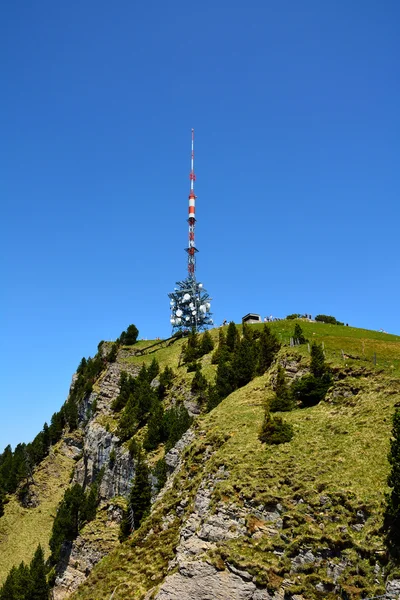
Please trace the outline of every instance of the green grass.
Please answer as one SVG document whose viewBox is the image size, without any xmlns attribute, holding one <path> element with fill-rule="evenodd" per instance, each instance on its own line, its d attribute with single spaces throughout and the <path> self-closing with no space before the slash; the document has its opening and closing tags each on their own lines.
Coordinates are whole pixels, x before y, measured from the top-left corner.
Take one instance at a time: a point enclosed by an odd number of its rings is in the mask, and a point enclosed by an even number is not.
<svg viewBox="0 0 400 600">
<path fill-rule="evenodd" d="M 199 418 L 195 426 L 199 434 L 185 456 L 185 465 L 174 486 L 155 507 L 151 517 L 129 541 L 121 545 L 97 566 L 88 580 L 73 598 L 77 600 L 107 600 L 116 585 L 120 585 L 115 598 L 143 598 L 146 592 L 162 580 L 178 540 L 178 519 L 171 529 L 161 533 L 160 523 L 163 515 L 175 515 L 176 504 L 183 498 L 188 498 L 188 514 L 199 483 L 206 474 L 214 472 L 223 464 L 229 472 L 229 477 L 217 485 L 213 497 L 214 508 L 220 502 L 233 502 L 249 507 L 279 502 L 284 506 L 284 538 L 263 535 L 258 540 L 250 537 L 258 520 L 250 518 L 247 524 L 250 535 L 221 544 L 208 557 L 220 568 L 227 561 L 251 572 L 260 584 L 276 590 L 285 577 L 293 580 L 292 592 L 302 593 L 307 599 L 319 597 L 314 586 L 319 581 L 326 581 L 326 564 L 290 576 L 291 560 L 304 547 L 316 553 L 328 548 L 338 556 L 348 559 L 350 563 L 339 582 L 353 599 L 383 592 L 383 585 L 374 583 L 373 565 L 384 557 L 385 549 L 381 530 L 389 465 L 387 458 L 394 406 L 400 399 L 400 382 L 396 376 L 400 361 L 400 337 L 354 328 L 299 321 L 309 341 L 324 342 L 326 357 L 339 379 L 338 388 L 353 389 L 354 395 L 347 397 L 328 394 L 327 400 L 314 407 L 281 414 L 293 426 L 295 435 L 290 443 L 272 447 L 261 444 L 258 438 L 266 403 L 272 393 L 269 373 L 255 379 L 248 385 L 232 394 L 210 413 Z M 184 340 L 180 340 L 172 346 L 145 357 L 129 357 L 127 361 L 149 363 L 155 355 L 162 368 L 167 364 L 176 370 L 181 384 L 186 386 L 192 377 L 178 362 Z M 295 322 L 279 321 L 269 325 L 287 345 Z M 300 355 L 304 366 L 310 361 L 306 345 L 293 348 L 283 347 L 280 355 Z M 352 529 L 358 510 L 363 510 L 368 517 L 362 531 Z M 216 371 L 209 355 L 202 359 L 206 375 L 211 379 Z M 342 351 L 367 360 L 342 359 Z M 379 359 L 376 367 L 371 363 L 374 351 Z M 320 503 L 321 494 L 330 498 L 326 505 Z M 212 449 L 211 457 L 207 458 L 206 449 Z M 211 333 L 217 339 L 218 329 Z"/>
<path fill-rule="evenodd" d="M 66 456 L 61 450 L 61 443 L 58 443 L 49 456 L 45 458 L 35 472 L 34 477 L 36 484 L 34 488 L 41 504 L 34 508 L 23 508 L 12 495 L 10 501 L 5 507 L 5 512 L 0 521 L 0 584 L 3 582 L 12 566 L 18 565 L 23 561 L 28 564 L 32 558 L 38 544 L 42 545 L 46 557 L 50 554 L 48 545 L 53 522 L 57 508 L 70 481 L 70 476 L 74 461 Z"/>
<path fill-rule="evenodd" d="M 97 565 L 87 580 L 73 596 L 74 600 L 108 600 L 114 588 L 119 585 L 115 600 L 127 598 L 143 599 L 146 592 L 163 581 L 179 537 L 180 520 L 176 515 L 176 507 L 182 498 L 188 498 L 187 515 L 192 509 L 193 498 L 202 479 L 224 464 L 230 476 L 217 485 L 212 500 L 213 508 L 220 502 L 233 502 L 249 507 L 280 502 L 284 508 L 284 537 L 268 535 L 253 516 L 248 519 L 248 536 L 220 544 L 208 557 L 220 568 L 227 561 L 251 572 L 260 584 L 276 590 L 285 577 L 294 581 L 291 591 L 301 593 L 308 599 L 317 598 L 315 583 L 326 580 L 326 565 L 290 575 L 290 560 L 305 546 L 315 553 L 328 548 L 338 556 L 345 557 L 352 563 L 346 569 L 340 582 L 352 599 L 381 594 L 383 585 L 374 583 L 373 565 L 384 556 L 384 542 L 381 530 L 388 470 L 387 458 L 394 406 L 400 399 L 400 337 L 373 331 L 299 320 L 306 338 L 324 344 L 326 358 L 340 378 L 336 389 L 353 389 L 354 395 L 346 397 L 329 393 L 326 401 L 307 409 L 298 409 L 280 415 L 294 426 L 294 436 L 292 442 L 273 447 L 262 445 L 258 439 L 266 402 L 271 395 L 271 372 L 257 378 L 248 385 L 232 394 L 210 413 L 199 418 L 195 426 L 199 434 L 185 454 L 185 464 L 173 487 L 153 509 L 151 516 L 127 542 L 119 545 Z M 8 531 L 0 529 L 3 540 L 0 567 L 3 577 L 11 565 L 31 558 L 38 539 L 46 546 L 55 509 L 67 482 L 70 466 L 59 467 L 63 473 L 60 490 L 41 504 L 45 526 L 43 534 L 38 532 L 42 526 L 36 509 L 23 510 L 12 500 L 6 507 L 6 517 L 0 525 L 8 524 Z M 183 395 L 193 376 L 179 361 L 185 339 L 143 356 L 135 356 L 134 352 L 151 344 L 149 339 L 124 349 L 125 357 L 121 362 L 148 365 L 155 356 L 162 368 L 168 365 L 176 371 L 175 396 Z M 269 324 L 284 345 L 280 356 L 301 355 L 303 366 L 309 363 L 308 345 L 292 348 L 288 347 L 296 321 L 279 321 Z M 84 534 L 113 546 L 115 542 L 115 531 L 106 534 L 105 512 L 100 511 L 98 518 Z M 209 354 L 202 358 L 203 372 L 212 381 L 216 368 Z M 363 510 L 368 517 L 364 528 L 357 532 L 350 526 L 355 523 L 357 510 Z M 175 519 L 167 529 L 162 529 L 163 517 L 172 515 Z M 16 540 L 19 520 L 24 518 L 21 540 Z M 250 536 L 257 525 L 263 533 L 259 540 Z M 328 504 L 320 504 L 321 494 L 329 498 Z M 216 328 L 211 333 L 216 343 L 219 335 Z M 151 457 L 153 461 L 160 455 L 156 450 Z M 372 364 L 376 352 L 377 365 Z M 110 426 L 115 427 L 114 417 Z"/>
</svg>

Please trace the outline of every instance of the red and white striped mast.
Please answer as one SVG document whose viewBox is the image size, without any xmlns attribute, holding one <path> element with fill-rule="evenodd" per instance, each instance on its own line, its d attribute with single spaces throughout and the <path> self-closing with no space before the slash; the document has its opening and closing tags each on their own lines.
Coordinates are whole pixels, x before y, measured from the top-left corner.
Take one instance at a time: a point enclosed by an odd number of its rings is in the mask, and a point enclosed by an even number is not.
<svg viewBox="0 0 400 600">
<path fill-rule="evenodd" d="M 188 254 L 188 274 L 190 279 L 195 279 L 196 256 L 195 256 L 198 251 L 195 246 L 195 225 L 196 221 L 195 214 L 195 206 L 196 196 L 194 192 L 194 184 L 196 177 L 194 171 L 194 129 L 192 129 L 191 146 L 191 169 L 189 177 L 190 179 L 189 208 L 189 216 L 188 220 L 189 226 L 189 244 L 186 250 Z"/>
</svg>

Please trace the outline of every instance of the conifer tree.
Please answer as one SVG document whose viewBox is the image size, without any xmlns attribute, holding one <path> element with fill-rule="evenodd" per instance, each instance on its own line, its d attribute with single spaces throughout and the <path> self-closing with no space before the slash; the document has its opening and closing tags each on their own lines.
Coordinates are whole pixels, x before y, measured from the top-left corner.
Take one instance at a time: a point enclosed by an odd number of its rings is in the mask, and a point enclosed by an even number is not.
<svg viewBox="0 0 400 600">
<path fill-rule="evenodd" d="M 275 389 L 275 396 L 272 400 L 270 405 L 270 409 L 272 412 L 281 411 L 290 411 L 293 407 L 293 403 L 291 395 L 288 387 L 286 381 L 285 371 L 283 367 L 279 364 L 278 369 L 276 382 Z"/>
<path fill-rule="evenodd" d="M 160 384 L 157 391 L 160 398 L 164 398 L 167 391 L 171 386 L 174 378 L 174 373 L 172 369 L 167 365 L 160 375 L 159 380 Z"/>
<path fill-rule="evenodd" d="M 1 518 L 4 514 L 4 513 L 5 495 L 3 490 L 0 487 L 0 516 Z"/>
<path fill-rule="evenodd" d="M 311 356 L 310 371 L 315 377 L 320 378 L 327 372 L 327 367 L 325 361 L 324 352 L 322 346 L 314 342 L 313 341 L 311 348 Z"/>
<path fill-rule="evenodd" d="M 303 333 L 301 326 L 297 323 L 295 325 L 293 337 L 295 345 L 301 345 L 306 343 L 307 341 Z"/>
<path fill-rule="evenodd" d="M 50 559 L 52 564 L 56 564 L 60 557 L 61 548 L 64 541 L 73 541 L 77 536 L 84 519 L 85 500 L 85 495 L 80 484 L 75 484 L 65 492 L 64 497 L 59 507 L 53 523 L 52 533 L 49 544 L 52 552 Z"/>
<path fill-rule="evenodd" d="M 221 361 L 229 359 L 229 351 L 226 344 L 226 337 L 223 329 L 221 327 L 219 330 L 219 334 L 218 347 L 214 352 L 212 356 L 212 364 L 217 364 Z"/>
<path fill-rule="evenodd" d="M 160 442 L 163 441 L 163 424 L 164 412 L 163 407 L 161 402 L 158 398 L 154 398 L 150 417 L 148 421 L 148 427 L 145 439 L 143 445 L 146 451 L 150 451 L 156 449 Z"/>
<path fill-rule="evenodd" d="M 222 398 L 219 396 L 216 385 L 213 385 L 209 384 L 207 392 L 207 408 L 206 406 L 207 412 L 208 412 L 212 410 L 221 402 Z"/>
<path fill-rule="evenodd" d="M 258 355 L 257 374 L 262 375 L 270 367 L 276 355 L 280 348 L 280 344 L 276 336 L 271 332 L 270 328 L 266 324 L 264 327 L 260 335 L 258 343 Z"/>
<path fill-rule="evenodd" d="M 191 363 L 197 359 L 199 354 L 199 343 L 198 336 L 197 332 L 195 328 L 193 328 L 190 333 L 188 337 L 187 342 L 183 350 L 183 362 L 187 364 L 187 363 Z"/>
<path fill-rule="evenodd" d="M 107 356 L 107 362 L 112 363 L 113 363 L 116 361 L 118 352 L 118 345 L 117 343 L 113 343 L 111 347 L 111 349 Z"/>
<path fill-rule="evenodd" d="M 206 330 L 203 334 L 201 338 L 200 346 L 199 350 L 200 356 L 204 356 L 212 351 L 214 347 L 214 343 L 210 334 L 208 330 Z"/>
<path fill-rule="evenodd" d="M 139 332 L 137 328 L 134 324 L 132 324 L 128 326 L 127 330 L 122 332 L 119 339 L 120 343 L 124 345 L 132 345 L 136 343 Z"/>
<path fill-rule="evenodd" d="M 199 364 L 197 364 L 195 374 L 191 384 L 191 392 L 197 395 L 203 400 L 205 399 L 205 393 L 208 385 L 206 377 L 202 374 L 201 368 Z"/>
<path fill-rule="evenodd" d="M 250 327 L 247 323 L 243 322 L 242 325 L 242 337 L 250 341 L 253 337 L 253 333 L 251 328 Z"/>
<path fill-rule="evenodd" d="M 159 373 L 160 367 L 159 369 L 159 364 L 155 357 L 154 357 L 147 371 L 147 377 L 150 384 L 153 380 Z"/>
<path fill-rule="evenodd" d="M 171 449 L 187 430 L 193 421 L 184 405 L 182 405 L 175 406 L 166 411 L 164 415 L 163 426 L 164 439 L 166 440 L 165 447 L 165 451 L 167 452 Z"/>
<path fill-rule="evenodd" d="M 231 365 L 229 361 L 223 360 L 218 363 L 215 385 L 215 390 L 211 391 L 216 394 L 219 402 L 230 394 L 237 388 L 235 383 L 236 379 L 235 374 Z"/>
<path fill-rule="evenodd" d="M 149 472 L 142 452 L 139 452 L 135 475 L 129 499 L 130 505 L 133 511 L 134 519 L 134 529 L 138 528 L 143 520 L 148 514 L 150 510 L 151 500 L 151 487 L 149 479 Z"/>
<path fill-rule="evenodd" d="M 43 550 L 40 544 L 39 544 L 36 550 L 30 565 L 30 570 L 29 575 L 30 579 L 29 592 L 29 600 L 48 600 L 49 594 L 49 587 L 46 578 L 46 570 Z"/>
<path fill-rule="evenodd" d="M 249 383 L 255 374 L 256 362 L 255 348 L 251 338 L 246 336 L 240 341 L 235 350 L 232 362 L 232 371 L 236 387 L 241 387 Z"/>
<path fill-rule="evenodd" d="M 226 345 L 228 349 L 230 352 L 234 352 L 240 340 L 240 336 L 237 328 L 235 322 L 231 321 L 228 326 L 226 336 Z"/>
<path fill-rule="evenodd" d="M 390 448 L 388 458 L 391 468 L 388 478 L 388 484 L 391 489 L 387 497 L 387 502 L 385 518 L 385 526 L 387 533 L 387 542 L 390 554 L 394 558 L 398 559 L 400 556 L 400 409 L 396 408 L 393 419 L 392 437 L 390 441 Z"/>
</svg>

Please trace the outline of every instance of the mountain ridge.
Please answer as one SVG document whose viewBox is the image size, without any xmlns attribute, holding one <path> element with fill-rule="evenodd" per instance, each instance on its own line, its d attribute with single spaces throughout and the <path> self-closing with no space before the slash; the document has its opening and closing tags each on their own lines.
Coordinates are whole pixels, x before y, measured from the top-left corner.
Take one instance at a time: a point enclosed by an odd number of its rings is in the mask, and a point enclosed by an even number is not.
<svg viewBox="0 0 400 600">
<path fill-rule="evenodd" d="M 65 582 L 60 576 L 55 591 L 57 600 L 71 596 L 75 576 L 82 584 L 71 597 L 84 600 L 108 598 L 118 585 L 114 598 L 203 598 L 206 591 L 200 585 L 204 580 L 217 598 L 228 598 L 226 590 L 244 599 L 318 597 L 335 598 L 344 593 L 353 598 L 385 592 L 387 560 L 382 530 L 392 412 L 399 397 L 400 337 L 365 330 L 299 321 L 283 321 L 269 324 L 284 344 L 269 370 L 232 393 L 209 413 L 198 416 L 187 435 L 190 442 L 186 447 L 170 451 L 169 480 L 140 528 L 123 545 L 117 542 L 117 530 L 125 500 L 118 495 L 126 496 L 135 468 L 126 445 L 118 443 L 118 418 L 110 407 L 119 390 L 118 379 L 124 369 L 136 376 L 143 361 L 147 366 L 155 356 L 161 367 L 168 365 L 176 370 L 176 378 L 167 402 L 180 401 L 193 410 L 196 401 L 189 389 L 193 376 L 182 363 L 181 354 L 185 339 L 147 356 L 137 356 L 135 346 L 120 349 L 117 362 L 108 364 L 79 408 L 84 438 L 82 455 L 75 462 L 73 480 L 90 485 L 96 472 L 109 463 L 113 447 L 116 453 L 113 470 L 107 466 L 100 487 L 101 502 L 96 519 L 84 527 L 69 551 L 76 564 L 81 560 L 84 578 L 71 570 Z M 308 345 L 289 347 L 290 335 L 296 322 L 300 323 L 307 337 L 324 342 L 326 358 L 332 369 L 334 383 L 326 397 L 317 406 L 296 409 L 281 416 L 295 428 L 292 442 L 266 448 L 258 439 L 266 403 L 272 395 L 278 363 L 284 368 L 288 381 L 301 377 L 309 370 Z M 200 359 L 203 374 L 211 381 L 216 369 L 209 353 Z M 104 548 L 85 563 L 90 535 Z M 160 454 L 160 448 L 148 454 L 149 462 L 154 465 Z M 101 433 L 90 442 L 90 436 L 96 428 Z M 87 416 L 95 400 L 96 414 Z M 219 331 L 212 330 L 211 335 L 216 343 Z M 103 351 L 108 352 L 111 344 L 105 343 Z"/>
</svg>

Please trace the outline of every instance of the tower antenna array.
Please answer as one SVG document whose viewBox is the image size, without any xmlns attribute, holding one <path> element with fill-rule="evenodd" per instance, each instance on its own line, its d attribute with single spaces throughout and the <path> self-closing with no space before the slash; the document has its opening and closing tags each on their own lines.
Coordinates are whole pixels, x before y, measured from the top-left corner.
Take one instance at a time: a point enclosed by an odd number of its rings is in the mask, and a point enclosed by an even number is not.
<svg viewBox="0 0 400 600">
<path fill-rule="evenodd" d="M 194 129 L 192 129 L 191 148 L 191 169 L 189 177 L 190 179 L 189 208 L 189 215 L 188 219 L 189 227 L 189 244 L 186 250 L 188 254 L 188 274 L 189 278 L 195 277 L 196 261 L 196 254 L 198 251 L 195 246 L 195 222 L 196 224 L 195 210 L 196 196 L 194 192 L 194 184 L 196 177 L 194 171 Z"/>
<path fill-rule="evenodd" d="M 185 280 L 177 282 L 173 293 L 169 293 L 171 311 L 170 322 L 174 331 L 181 331 L 193 329 L 199 330 L 204 329 L 208 326 L 213 324 L 210 309 L 210 303 L 211 299 L 207 291 L 203 288 L 203 284 L 196 281 L 196 254 L 198 251 L 195 244 L 196 202 L 196 196 L 194 190 L 194 183 L 196 179 L 194 171 L 194 129 L 191 130 L 191 158 L 189 204 L 189 214 L 188 218 L 189 230 L 189 235 L 188 246 L 186 250 L 188 257 L 188 276 Z"/>
</svg>

